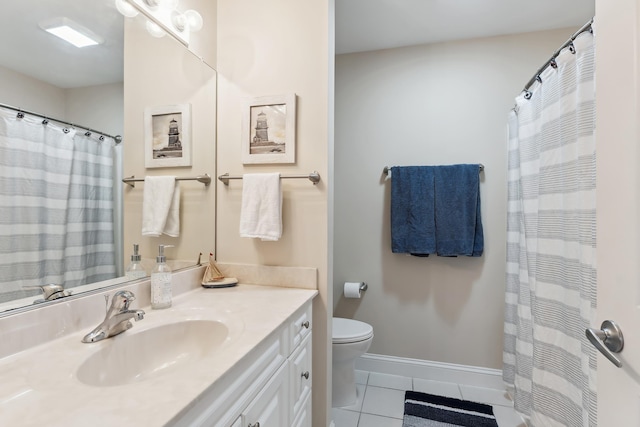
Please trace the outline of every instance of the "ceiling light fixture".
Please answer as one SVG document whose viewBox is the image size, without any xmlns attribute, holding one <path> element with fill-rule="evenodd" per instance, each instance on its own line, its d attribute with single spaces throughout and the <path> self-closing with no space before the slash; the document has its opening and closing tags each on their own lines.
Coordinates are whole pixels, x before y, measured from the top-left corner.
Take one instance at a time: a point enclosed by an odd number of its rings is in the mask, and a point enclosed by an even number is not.
<svg viewBox="0 0 640 427">
<path fill-rule="evenodd" d="M 184 12 L 177 11 L 178 0 L 115 0 L 117 9 L 125 16 L 130 17 L 136 16 L 138 12 L 145 16 L 148 20 L 146 27 L 150 34 L 155 37 L 161 37 L 167 33 L 171 34 L 179 41 L 188 47 L 191 33 L 200 30 L 203 25 L 203 20 L 201 14 L 194 10 L 188 10 Z M 131 13 L 132 9 L 136 14 Z"/>
<path fill-rule="evenodd" d="M 68 18 L 64 17 L 58 17 L 39 23 L 40 28 L 79 48 L 96 45 L 103 42 L 102 38 L 101 38 L 91 31 Z"/>
</svg>

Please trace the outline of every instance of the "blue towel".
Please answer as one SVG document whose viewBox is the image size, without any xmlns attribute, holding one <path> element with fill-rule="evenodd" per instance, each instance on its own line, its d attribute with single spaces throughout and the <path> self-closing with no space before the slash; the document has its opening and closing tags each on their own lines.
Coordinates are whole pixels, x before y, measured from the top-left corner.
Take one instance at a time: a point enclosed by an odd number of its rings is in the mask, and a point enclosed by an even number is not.
<svg viewBox="0 0 640 427">
<path fill-rule="evenodd" d="M 392 167 L 391 205 L 391 232 L 393 253 L 410 253 L 417 256 L 427 256 L 435 253 L 440 256 L 481 256 L 484 248 L 483 232 L 480 213 L 479 172 L 479 164 L 471 165 Z"/>
<path fill-rule="evenodd" d="M 455 256 L 462 255 L 478 257 L 482 255 L 484 246 L 483 232 L 480 209 L 479 174 L 479 164 L 464 164 L 462 165 L 438 166 L 434 168 L 435 190 L 436 253 L 440 256 Z"/>
<path fill-rule="evenodd" d="M 409 253 L 419 255 L 427 255 L 436 252 L 436 247 L 434 173 L 433 167 L 408 166 L 408 167 L 391 167 L 391 225 L 392 253 Z"/>
</svg>

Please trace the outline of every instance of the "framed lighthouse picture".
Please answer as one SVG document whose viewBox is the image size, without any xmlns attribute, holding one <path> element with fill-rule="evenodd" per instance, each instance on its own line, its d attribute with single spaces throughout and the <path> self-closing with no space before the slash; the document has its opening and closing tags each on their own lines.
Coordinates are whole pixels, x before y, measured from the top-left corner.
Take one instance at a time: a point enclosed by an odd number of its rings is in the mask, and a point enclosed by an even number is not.
<svg viewBox="0 0 640 427">
<path fill-rule="evenodd" d="M 144 115 L 145 147 L 145 168 L 170 167 L 192 166 L 191 153 L 191 104 L 178 104 L 177 105 L 159 106 L 145 108 Z"/>
<path fill-rule="evenodd" d="M 292 93 L 287 95 L 259 97 L 245 100 L 242 125 L 242 160 L 244 164 L 269 163 L 278 163 L 282 164 L 295 163 L 295 138 L 296 116 L 296 95 Z"/>
</svg>

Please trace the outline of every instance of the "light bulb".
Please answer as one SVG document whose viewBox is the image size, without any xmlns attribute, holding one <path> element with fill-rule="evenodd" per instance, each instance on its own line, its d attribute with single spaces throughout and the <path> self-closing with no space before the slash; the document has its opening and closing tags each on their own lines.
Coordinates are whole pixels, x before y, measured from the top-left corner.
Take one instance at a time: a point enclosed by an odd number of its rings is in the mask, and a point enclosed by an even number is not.
<svg viewBox="0 0 640 427">
<path fill-rule="evenodd" d="M 193 10 L 187 10 L 184 14 L 185 17 L 190 30 L 191 32 L 199 31 L 203 26 L 203 19 L 201 15 L 197 11 Z"/>
<path fill-rule="evenodd" d="M 177 30 L 181 32 L 184 31 L 188 24 L 188 23 L 187 19 L 185 15 L 174 11 L 171 16 L 172 22 L 174 26 Z"/>
<path fill-rule="evenodd" d="M 178 0 L 159 0 L 164 8 L 171 10 L 176 9 L 176 8 L 178 5 Z"/>
<path fill-rule="evenodd" d="M 120 13 L 126 17 L 132 18 L 138 15 L 138 11 L 126 0 L 115 0 L 115 4 L 117 9 Z"/>
<path fill-rule="evenodd" d="M 147 21 L 146 26 L 147 30 L 150 34 L 150 35 L 154 37 L 159 38 L 163 37 L 166 33 L 162 28 L 155 23 L 150 21 Z"/>
<path fill-rule="evenodd" d="M 144 2 L 150 9 L 154 9 L 159 5 L 159 1 L 157 0 L 144 0 Z"/>
</svg>

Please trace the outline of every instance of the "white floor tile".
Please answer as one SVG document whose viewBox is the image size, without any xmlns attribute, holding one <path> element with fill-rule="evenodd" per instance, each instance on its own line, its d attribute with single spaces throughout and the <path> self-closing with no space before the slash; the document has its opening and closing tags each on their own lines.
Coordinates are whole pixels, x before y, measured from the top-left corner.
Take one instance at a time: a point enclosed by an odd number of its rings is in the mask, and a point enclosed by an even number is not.
<svg viewBox="0 0 640 427">
<path fill-rule="evenodd" d="M 492 407 L 499 427 L 526 427 L 526 425 L 520 416 L 516 412 L 514 409 L 509 407 L 496 405 Z"/>
<path fill-rule="evenodd" d="M 360 415 L 360 413 L 337 408 L 332 408 L 332 418 L 336 427 L 357 427 Z"/>
<path fill-rule="evenodd" d="M 371 372 L 369 376 L 368 385 L 373 386 L 393 389 L 406 391 L 408 390 L 412 390 L 412 379 L 413 378 L 409 377 Z"/>
<path fill-rule="evenodd" d="M 363 384 L 356 384 L 356 388 L 357 398 L 356 403 L 352 404 L 354 405 L 346 406 L 339 409 L 342 409 L 353 411 L 360 412 L 362 408 L 364 395 L 365 395 L 365 390 L 367 386 Z"/>
<path fill-rule="evenodd" d="M 463 399 L 475 402 L 484 403 L 492 405 L 497 405 L 513 407 L 513 403 L 505 391 L 498 390 L 464 385 L 460 384 L 459 386 Z"/>
<path fill-rule="evenodd" d="M 359 422 L 358 427 L 402 427 L 403 419 L 398 419 L 368 414 L 363 413 L 360 418 Z"/>
<path fill-rule="evenodd" d="M 449 397 L 459 399 L 463 399 L 459 389 L 458 384 L 454 383 L 436 381 L 413 378 L 414 387 L 414 391 L 416 391 L 435 395 Z"/>
<path fill-rule="evenodd" d="M 404 402 L 405 390 L 397 390 L 372 386 L 368 385 L 366 389 L 362 410 L 363 413 L 378 415 L 385 417 L 397 418 L 402 419 L 404 412 Z"/>
<path fill-rule="evenodd" d="M 366 386 L 369 376 L 369 372 L 367 371 L 355 370 L 355 380 L 357 384 L 365 384 Z"/>
</svg>

